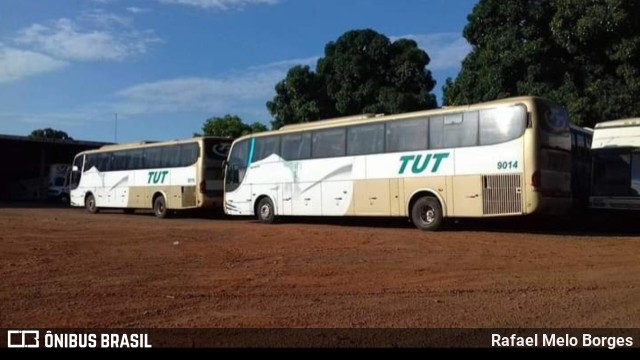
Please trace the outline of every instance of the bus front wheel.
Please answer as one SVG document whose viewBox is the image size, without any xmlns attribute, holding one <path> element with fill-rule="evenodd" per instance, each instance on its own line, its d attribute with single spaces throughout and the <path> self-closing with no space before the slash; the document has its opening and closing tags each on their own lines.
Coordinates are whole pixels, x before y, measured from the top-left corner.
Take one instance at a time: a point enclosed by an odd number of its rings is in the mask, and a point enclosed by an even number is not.
<svg viewBox="0 0 640 360">
<path fill-rule="evenodd" d="M 85 207 L 88 212 L 92 214 L 96 214 L 99 210 L 96 204 L 95 198 L 93 194 L 88 194 L 85 199 Z"/>
<path fill-rule="evenodd" d="M 265 197 L 259 201 L 257 208 L 257 217 L 259 221 L 266 224 L 270 224 L 274 222 L 275 216 L 275 211 L 274 206 L 272 202 L 269 198 Z"/>
<path fill-rule="evenodd" d="M 443 217 L 442 208 L 438 200 L 434 197 L 424 196 L 415 201 L 411 210 L 411 220 L 418 229 L 425 231 L 435 231 L 440 227 Z"/>
<path fill-rule="evenodd" d="M 154 211 L 155 216 L 159 218 L 166 218 L 167 216 L 168 211 L 166 206 L 166 202 L 164 198 L 164 196 L 160 195 L 154 201 L 153 209 Z"/>
</svg>

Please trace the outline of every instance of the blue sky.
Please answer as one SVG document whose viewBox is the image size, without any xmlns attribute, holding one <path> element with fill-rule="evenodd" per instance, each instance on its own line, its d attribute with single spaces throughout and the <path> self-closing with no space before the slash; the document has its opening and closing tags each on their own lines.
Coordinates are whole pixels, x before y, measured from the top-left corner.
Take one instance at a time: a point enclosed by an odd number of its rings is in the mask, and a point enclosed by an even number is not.
<svg viewBox="0 0 640 360">
<path fill-rule="evenodd" d="M 76 139 L 103 141 L 115 141 L 114 113 L 118 114 L 117 142 L 184 138 L 199 130 L 205 118 L 231 113 L 239 115 L 247 122 L 259 121 L 268 124 L 271 118 L 264 104 L 274 96 L 274 85 L 285 77 L 287 69 L 296 64 L 314 65 L 328 41 L 333 41 L 347 30 L 371 28 L 393 39 L 400 37 L 412 37 L 431 57 L 429 68 L 438 82 L 434 91 L 441 104 L 441 88 L 446 78 L 457 74 L 461 61 L 471 49 L 461 34 L 475 1 L 466 0 L 119 0 L 3 0 L 0 4 L 0 134 L 28 135 L 33 129 L 48 127 L 63 130 Z"/>
</svg>

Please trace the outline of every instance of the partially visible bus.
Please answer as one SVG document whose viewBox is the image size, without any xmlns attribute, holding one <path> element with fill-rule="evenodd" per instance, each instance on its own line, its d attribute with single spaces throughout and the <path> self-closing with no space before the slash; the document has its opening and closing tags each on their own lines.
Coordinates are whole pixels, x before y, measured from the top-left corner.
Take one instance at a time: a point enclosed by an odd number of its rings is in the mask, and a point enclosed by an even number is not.
<svg viewBox="0 0 640 360">
<path fill-rule="evenodd" d="M 560 106 L 541 98 L 519 97 L 485 103 L 386 116 L 371 114 L 285 126 L 279 130 L 244 136 L 234 141 L 228 159 L 225 178 L 225 212 L 230 215 L 255 215 L 261 222 L 270 223 L 279 215 L 330 216 L 382 216 L 409 217 L 419 229 L 435 231 L 446 217 L 489 217 L 534 214 L 560 214 L 568 211 L 572 204 L 571 183 L 571 140 L 567 112 Z"/>
<path fill-rule="evenodd" d="M 49 199 L 64 202 L 68 202 L 69 198 L 69 190 L 67 180 L 71 168 L 71 164 L 52 164 L 49 169 L 48 180 L 48 193 Z"/>
<path fill-rule="evenodd" d="M 593 163 L 592 186 L 590 200 L 590 207 L 594 209 L 619 210 L 640 210 L 640 118 L 632 118 L 603 122 L 596 125 L 594 129 L 592 148 Z"/>
<path fill-rule="evenodd" d="M 108 145 L 96 150 L 86 151 L 78 154 L 73 161 L 70 183 L 70 201 L 72 206 L 85 207 L 90 213 L 96 213 L 102 208 L 121 208 L 128 212 L 132 212 L 136 209 L 152 209 L 157 217 L 164 218 L 173 210 L 204 208 L 221 208 L 223 196 L 223 163 L 226 158 L 232 139 L 211 137 L 201 137 L 189 139 L 154 143 L 146 142 L 118 145 Z"/>
<path fill-rule="evenodd" d="M 593 129 L 586 128 L 571 124 L 570 126 L 571 140 L 571 151 L 572 157 L 571 161 L 572 167 L 572 175 L 571 179 L 574 204 L 576 211 L 583 212 L 587 210 L 589 201 L 591 182 L 592 161 L 591 152 L 591 147 L 593 135 Z"/>
</svg>

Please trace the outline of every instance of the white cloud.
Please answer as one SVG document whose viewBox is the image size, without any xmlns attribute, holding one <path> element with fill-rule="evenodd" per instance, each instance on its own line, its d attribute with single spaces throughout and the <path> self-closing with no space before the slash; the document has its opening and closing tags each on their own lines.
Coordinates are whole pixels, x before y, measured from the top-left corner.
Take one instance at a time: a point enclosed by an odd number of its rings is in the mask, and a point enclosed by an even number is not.
<svg viewBox="0 0 640 360">
<path fill-rule="evenodd" d="M 24 46 L 29 46 L 54 58 L 73 61 L 121 61 L 129 57 L 145 53 L 151 45 L 160 41 L 151 30 L 141 31 L 134 29 L 131 19 L 119 15 L 106 13 L 99 10 L 95 10 L 84 14 L 77 20 L 62 18 L 47 24 L 34 24 L 22 30 L 15 41 Z"/>
<path fill-rule="evenodd" d="M 4 46 L 0 43 L 0 83 L 7 83 L 19 80 L 23 78 L 49 72 L 58 70 L 66 66 L 66 62 L 54 59 L 46 55 L 31 51 L 22 50 Z"/>
<path fill-rule="evenodd" d="M 306 65 L 314 64 L 318 57 L 294 59 L 275 62 L 251 67 L 242 72 L 234 72 L 220 77 L 183 77 L 139 84 L 119 91 L 116 95 L 118 100 L 114 108 L 118 113 L 133 114 L 168 112 L 203 111 L 210 113 L 231 113 L 244 114 L 259 119 L 266 119 L 268 116 L 265 103 L 275 95 L 274 85 L 283 79 L 290 67 L 297 64 Z"/>
<path fill-rule="evenodd" d="M 460 67 L 462 61 L 471 50 L 471 47 L 466 40 L 458 33 L 437 33 L 433 34 L 413 34 L 390 37 L 394 41 L 400 38 L 407 38 L 412 39 L 417 42 L 419 47 L 427 52 L 431 59 L 428 68 L 432 70 L 455 69 Z"/>
<path fill-rule="evenodd" d="M 113 113 L 107 114 L 100 114 L 100 118 L 96 118 L 96 113 L 76 110 L 71 110 L 67 112 L 27 113 L 21 113 L 17 114 L 9 113 L 4 113 L 0 114 L 0 121 L 6 121 L 19 122 L 32 125 L 35 127 L 76 127 L 85 125 L 99 121 L 113 121 Z"/>
<path fill-rule="evenodd" d="M 315 71 L 315 65 L 318 60 L 321 56 L 312 56 L 314 57 L 302 58 L 290 59 L 278 61 L 260 65 L 249 67 L 248 70 L 252 71 L 256 71 L 266 69 L 279 69 L 284 72 L 288 71 L 288 69 L 296 65 L 306 65 L 310 66 Z"/>
<path fill-rule="evenodd" d="M 133 7 L 127 7 L 126 10 L 134 14 L 142 13 L 147 12 L 151 11 L 150 10 L 145 8 Z"/>
<path fill-rule="evenodd" d="M 240 9 L 252 5 L 274 5 L 280 2 L 280 0 L 157 0 L 162 3 L 169 4 L 174 4 L 192 6 L 207 9 L 227 10 L 234 9 Z"/>
</svg>

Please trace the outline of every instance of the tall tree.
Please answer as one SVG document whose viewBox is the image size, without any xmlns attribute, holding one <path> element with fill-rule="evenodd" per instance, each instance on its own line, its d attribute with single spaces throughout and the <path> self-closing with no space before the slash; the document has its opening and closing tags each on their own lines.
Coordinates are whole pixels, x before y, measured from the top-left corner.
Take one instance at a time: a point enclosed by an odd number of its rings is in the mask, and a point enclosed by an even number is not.
<svg viewBox="0 0 640 360">
<path fill-rule="evenodd" d="M 263 132 L 268 130 L 267 126 L 259 122 L 255 122 L 253 123 L 248 125 L 248 133 L 256 133 Z"/>
<path fill-rule="evenodd" d="M 520 95 L 537 95 L 546 97 L 566 106 L 574 122 L 588 126 L 606 120 L 640 115 L 637 105 L 640 101 L 640 70 L 637 65 L 640 59 L 640 2 L 620 0 L 594 0 L 587 2 L 580 0 L 481 0 L 475 7 L 464 30 L 464 36 L 474 48 L 463 62 L 461 71 L 455 80 L 448 79 L 444 87 L 444 103 L 448 105 L 464 104 Z"/>
<path fill-rule="evenodd" d="M 290 123 L 311 121 L 334 116 L 336 113 L 330 103 L 326 93 L 326 89 L 320 77 L 307 66 L 294 66 L 289 70 L 285 79 L 275 85 L 276 95 L 272 101 L 267 102 L 267 108 L 274 117 L 274 121 L 272 121 L 272 128 L 277 129 L 286 124 Z"/>
<path fill-rule="evenodd" d="M 286 124 L 310 121 L 328 117 L 352 115 L 371 112 L 391 114 L 433 108 L 437 105 L 434 95 L 430 93 L 436 83 L 427 67 L 430 59 L 426 52 L 418 48 L 415 41 L 407 39 L 400 39 L 393 42 L 387 37 L 371 29 L 349 31 L 326 45 L 324 57 L 319 58 L 315 73 L 307 66 L 298 66 L 291 68 L 285 79 L 276 85 L 276 96 L 266 104 L 270 112 L 274 116 L 273 129 Z"/>
<path fill-rule="evenodd" d="M 267 127 L 259 122 L 255 122 L 249 125 L 245 124 L 239 116 L 227 114 L 222 117 L 211 117 L 204 122 L 202 128 L 202 133 L 194 133 L 194 136 L 212 136 L 236 138 L 251 133 L 266 131 Z"/>
<path fill-rule="evenodd" d="M 32 131 L 29 136 L 30 138 L 39 139 L 52 139 L 69 140 L 73 140 L 66 132 L 49 128 L 43 129 L 37 129 Z"/>
</svg>

